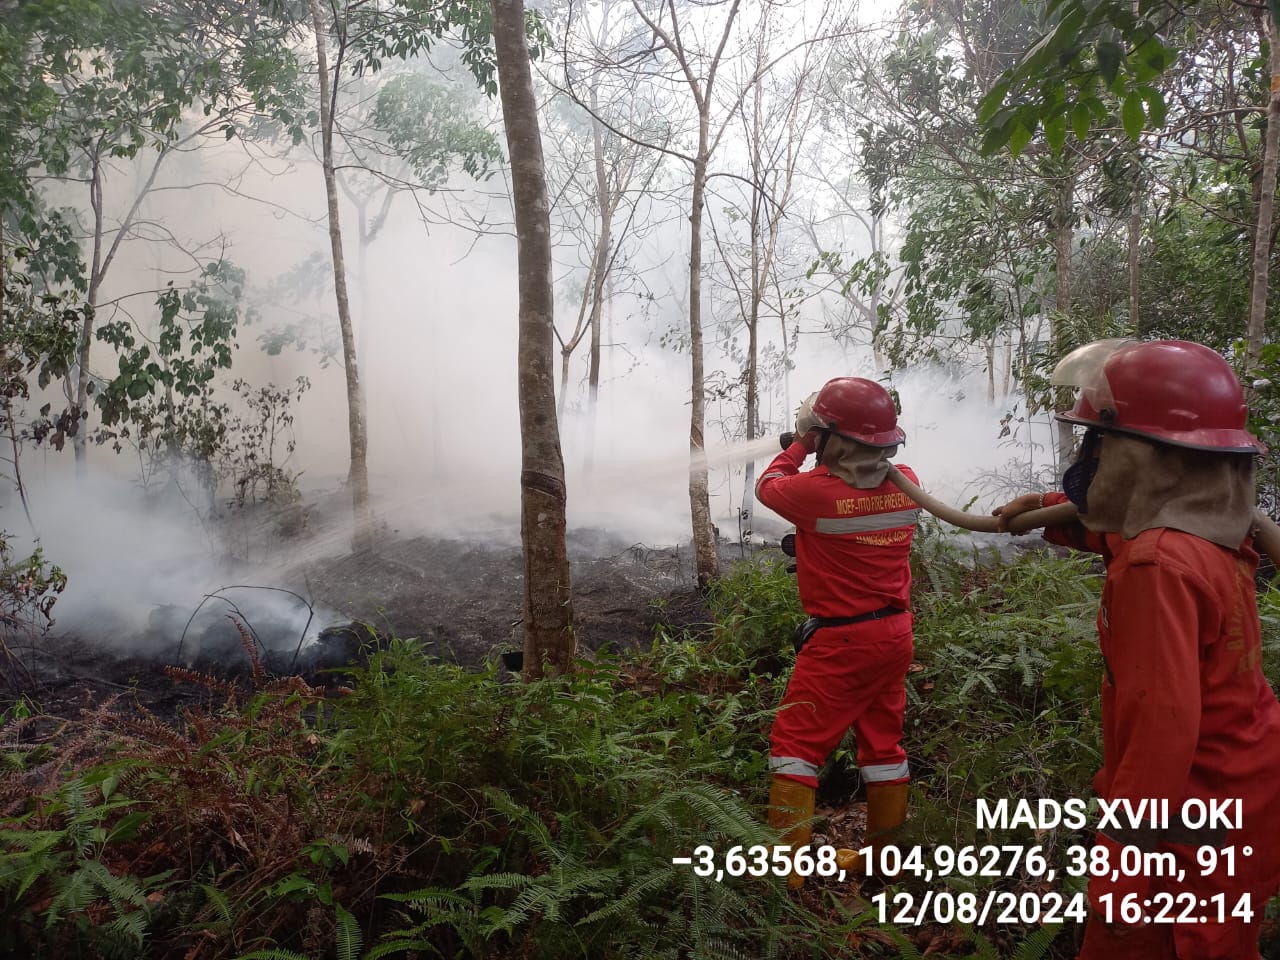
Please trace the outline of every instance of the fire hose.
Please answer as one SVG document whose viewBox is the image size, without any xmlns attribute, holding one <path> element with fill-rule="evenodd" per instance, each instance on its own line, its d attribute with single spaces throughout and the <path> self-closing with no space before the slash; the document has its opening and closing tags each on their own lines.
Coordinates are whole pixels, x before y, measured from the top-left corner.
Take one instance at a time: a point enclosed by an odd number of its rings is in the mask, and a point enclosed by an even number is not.
<svg viewBox="0 0 1280 960">
<path fill-rule="evenodd" d="M 957 509 L 931 496 L 901 473 L 893 464 L 886 461 L 888 468 L 887 476 L 897 487 L 923 509 L 946 523 L 976 532 L 999 532 L 1022 533 L 1041 527 L 1069 522 L 1076 518 L 1077 511 L 1074 505 L 1069 503 L 1026 512 L 1012 519 L 1002 532 L 999 518 L 968 513 Z M 784 451 L 798 435 L 794 432 L 783 432 L 778 439 Z"/>
<path fill-rule="evenodd" d="M 953 507 L 931 496 L 901 473 L 893 464 L 888 463 L 887 478 L 923 509 L 948 524 L 976 532 L 1006 532 L 1018 534 L 1042 527 L 1071 522 L 1077 518 L 1078 511 L 1074 504 L 1066 503 L 1024 512 L 1006 522 L 1005 529 L 1000 531 L 1000 518 L 969 513 Z M 1254 547 L 1280 567 L 1280 525 L 1260 509 L 1255 508 L 1253 533 Z M 779 437 L 782 448 L 786 449 L 797 435 L 787 431 Z"/>
<path fill-rule="evenodd" d="M 1000 519 L 996 517 L 971 514 L 957 509 L 931 496 L 901 473 L 894 465 L 888 464 L 888 479 L 923 509 L 939 519 L 951 525 L 978 532 L 999 532 Z M 1007 522 L 1005 530 L 1015 534 L 1046 526 L 1070 522 L 1077 518 L 1078 510 L 1074 504 L 1064 503 L 1021 513 Z M 1253 535 L 1255 548 L 1270 557 L 1273 562 L 1280 566 L 1280 525 L 1259 509 L 1255 509 Z"/>
<path fill-rule="evenodd" d="M 978 532 L 998 532 L 1021 533 L 1041 527 L 1070 522 L 1077 517 L 1077 509 L 1074 504 L 1066 503 L 1024 512 L 1008 521 L 1003 532 L 1000 527 L 1001 521 L 998 517 L 969 513 L 955 508 L 933 497 L 905 476 L 892 464 L 888 464 L 887 478 L 919 506 L 937 518 L 951 525 Z"/>
</svg>

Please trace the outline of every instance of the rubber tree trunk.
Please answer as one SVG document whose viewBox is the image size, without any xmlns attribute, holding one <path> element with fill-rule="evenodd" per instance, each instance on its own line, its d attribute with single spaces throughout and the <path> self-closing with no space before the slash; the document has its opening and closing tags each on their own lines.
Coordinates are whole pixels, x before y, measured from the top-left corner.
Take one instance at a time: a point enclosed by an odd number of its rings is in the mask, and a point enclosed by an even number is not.
<svg viewBox="0 0 1280 960">
<path fill-rule="evenodd" d="M 1264 148 L 1251 268 L 1250 306 L 1246 338 L 1247 347 L 1246 372 L 1256 365 L 1264 341 L 1268 294 L 1268 267 L 1270 260 L 1274 201 L 1277 183 L 1277 154 L 1280 149 L 1280 25 L 1273 16 L 1265 14 L 1262 18 L 1269 36 L 1271 81 L 1264 140 Z"/>
<path fill-rule="evenodd" d="M 588 365 L 588 393 L 585 471 L 590 474 L 593 464 L 600 377 L 602 309 L 612 257 L 612 220 L 617 203 L 606 168 L 601 124 L 595 119 L 598 112 L 597 92 L 594 86 L 591 91 L 593 152 L 600 223 L 600 238 L 593 278 Z"/>
<path fill-rule="evenodd" d="M 565 539 L 566 487 L 556 411 L 554 383 L 554 329 L 551 237 L 543 155 L 525 31 L 525 12 L 522 0 L 490 0 L 500 94 L 510 159 L 518 253 L 519 306 L 518 381 L 522 452 L 521 491 L 521 527 L 525 577 L 523 678 L 529 680 L 568 669 L 575 653 L 569 571 Z"/>
<path fill-rule="evenodd" d="M 333 103 L 329 74 L 324 22 L 318 0 L 310 0 L 317 54 L 320 106 L 322 162 L 327 201 L 327 216 L 333 266 L 336 303 L 343 348 L 343 358 L 347 389 L 350 458 L 349 480 L 353 506 L 353 551 L 360 552 L 371 549 L 373 538 L 372 520 L 369 505 L 369 486 L 367 464 L 367 434 L 365 405 L 358 367 L 354 334 L 349 305 L 333 151 Z"/>
<path fill-rule="evenodd" d="M 748 336 L 746 367 L 745 437 L 748 444 L 756 438 L 759 415 L 758 352 L 760 309 L 768 264 L 762 265 L 761 242 L 760 187 L 753 188 L 750 222 L 750 302 L 747 320 Z M 743 499 L 739 515 L 739 541 L 744 545 L 750 542 L 753 533 L 755 468 L 754 459 L 745 462 Z M 754 114 L 753 173 L 758 179 L 760 175 L 759 157 L 760 125 L 759 95 L 757 86 L 756 97 L 756 110 Z"/>
<path fill-rule="evenodd" d="M 705 414 L 704 349 L 701 316 L 702 222 L 707 169 L 708 122 L 704 111 L 700 124 L 700 147 L 693 173 L 693 192 L 690 211 L 690 282 L 689 316 L 691 367 L 690 467 L 689 482 L 693 544 L 698 587 L 705 590 L 719 575 L 719 562 L 710 510 L 708 475 L 705 454 Z"/>
</svg>

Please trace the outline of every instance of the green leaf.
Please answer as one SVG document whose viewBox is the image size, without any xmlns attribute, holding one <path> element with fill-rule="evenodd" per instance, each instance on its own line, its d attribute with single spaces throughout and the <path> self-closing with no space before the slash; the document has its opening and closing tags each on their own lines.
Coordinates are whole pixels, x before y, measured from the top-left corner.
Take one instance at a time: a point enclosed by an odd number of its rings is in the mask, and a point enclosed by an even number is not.
<svg viewBox="0 0 1280 960">
<path fill-rule="evenodd" d="M 1096 46 L 1096 55 L 1099 71 L 1108 87 L 1113 84 L 1118 74 L 1124 51 L 1120 44 L 1113 41 L 1100 41 Z"/>
<path fill-rule="evenodd" d="M 1122 110 L 1122 124 L 1126 134 L 1131 140 L 1138 140 L 1145 125 L 1146 119 L 1142 95 L 1136 91 L 1131 91 L 1124 99 Z"/>
<path fill-rule="evenodd" d="M 980 101 L 978 116 L 979 123 L 986 125 L 1003 104 L 1009 88 L 1009 81 L 1006 79 L 996 83 Z"/>
<path fill-rule="evenodd" d="M 1084 142 L 1090 126 L 1090 112 L 1087 105 L 1083 103 L 1077 103 L 1071 111 L 1071 125 L 1077 140 Z"/>
<path fill-rule="evenodd" d="M 1010 141 L 1011 124 L 1007 123 L 997 127 L 990 127 L 984 136 L 979 152 L 984 156 L 990 156 Z"/>
<path fill-rule="evenodd" d="M 1043 127 L 1046 141 L 1055 154 L 1060 152 L 1065 142 L 1067 127 L 1067 119 L 1065 114 L 1059 114 L 1043 121 Z"/>
<path fill-rule="evenodd" d="M 1136 60 L 1130 59 L 1129 65 L 1136 83 L 1144 84 L 1148 83 L 1155 79 L 1160 74 L 1160 70 L 1140 60 Z"/>
<path fill-rule="evenodd" d="M 1009 138 L 1009 143 L 1010 149 L 1015 157 L 1019 155 L 1024 147 L 1030 140 L 1034 131 L 1020 121 L 1016 121 Z"/>
<path fill-rule="evenodd" d="M 1051 16 L 1064 1 L 1065 0 L 1050 0 L 1046 8 L 1046 16 Z"/>
<path fill-rule="evenodd" d="M 1161 93 L 1157 89 L 1150 87 L 1141 87 L 1138 91 L 1146 105 L 1147 116 L 1152 127 L 1156 129 L 1163 128 L 1167 115 L 1167 106 Z"/>
</svg>

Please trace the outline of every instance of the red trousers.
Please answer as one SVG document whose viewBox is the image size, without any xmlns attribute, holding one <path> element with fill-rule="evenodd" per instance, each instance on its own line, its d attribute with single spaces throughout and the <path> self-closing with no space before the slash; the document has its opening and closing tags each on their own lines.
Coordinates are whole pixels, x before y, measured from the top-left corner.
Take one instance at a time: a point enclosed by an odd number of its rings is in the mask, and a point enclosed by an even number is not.
<svg viewBox="0 0 1280 960">
<path fill-rule="evenodd" d="M 850 727 L 857 741 L 857 759 L 864 782 L 901 783 L 910 780 L 905 751 L 901 748 L 905 703 L 905 677 L 912 658 L 912 614 L 907 612 L 879 620 L 818 630 L 798 654 L 796 664 L 770 733 L 770 767 L 773 773 L 816 787 L 818 773 Z"/>
</svg>

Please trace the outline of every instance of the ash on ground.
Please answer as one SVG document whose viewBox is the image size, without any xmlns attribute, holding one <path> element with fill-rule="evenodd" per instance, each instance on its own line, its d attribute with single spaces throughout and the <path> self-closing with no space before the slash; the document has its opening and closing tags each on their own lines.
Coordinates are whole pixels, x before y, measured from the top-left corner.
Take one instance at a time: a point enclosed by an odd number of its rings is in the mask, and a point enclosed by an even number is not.
<svg viewBox="0 0 1280 960">
<path fill-rule="evenodd" d="M 423 536 L 404 538 L 386 535 L 371 552 L 305 559 L 280 568 L 276 585 L 212 584 L 205 596 L 185 606 L 175 603 L 156 605 L 139 628 L 106 621 L 56 632 L 34 643 L 11 645 L 7 659 L 0 652 L 0 711 L 25 695 L 47 714 L 74 717 L 85 706 L 115 697 L 161 716 L 172 716 L 187 704 L 210 702 L 209 691 L 169 679 L 163 668 L 177 665 L 222 678 L 247 680 L 252 672 L 246 645 L 251 644 L 268 675 L 300 675 L 317 686 L 342 682 L 345 668 L 391 637 L 420 638 L 427 652 L 446 662 L 476 667 L 522 645 L 523 563 L 520 547 Z M 580 650 L 649 648 L 659 623 L 677 630 L 709 624 L 710 616 L 696 587 L 691 546 L 661 547 L 626 542 L 599 530 L 575 530 L 568 535 L 575 628 Z M 726 567 L 746 553 L 742 547 L 721 542 L 722 561 Z"/>
</svg>

